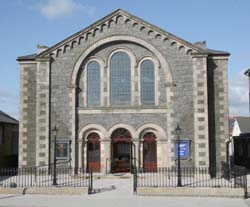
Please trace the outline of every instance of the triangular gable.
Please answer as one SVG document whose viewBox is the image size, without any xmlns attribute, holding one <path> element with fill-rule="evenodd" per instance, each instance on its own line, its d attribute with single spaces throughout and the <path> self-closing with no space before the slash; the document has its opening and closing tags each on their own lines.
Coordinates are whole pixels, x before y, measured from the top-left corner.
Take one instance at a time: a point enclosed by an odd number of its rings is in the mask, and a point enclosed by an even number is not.
<svg viewBox="0 0 250 207">
<path fill-rule="evenodd" d="M 117 20 L 120 15 L 127 17 L 126 21 L 133 21 L 133 24 L 139 24 L 141 29 L 142 28 L 146 28 L 150 31 L 154 32 L 155 36 L 155 37 L 160 36 L 162 36 L 163 40 L 167 39 L 171 41 L 171 44 L 178 44 L 178 48 L 182 49 L 184 47 L 187 52 L 206 53 L 205 51 L 198 47 L 170 33 L 163 30 L 158 27 L 151 24 L 123 10 L 119 9 L 106 16 L 82 30 L 74 34 L 58 43 L 41 53 L 37 55 L 38 58 L 45 57 L 51 54 L 52 53 L 57 54 L 56 50 L 63 50 L 61 49 L 68 46 L 72 46 L 75 42 L 78 42 L 80 38 L 87 35 L 94 34 L 96 30 L 102 28 L 102 25 L 106 24 L 110 21 L 113 20 Z"/>
</svg>

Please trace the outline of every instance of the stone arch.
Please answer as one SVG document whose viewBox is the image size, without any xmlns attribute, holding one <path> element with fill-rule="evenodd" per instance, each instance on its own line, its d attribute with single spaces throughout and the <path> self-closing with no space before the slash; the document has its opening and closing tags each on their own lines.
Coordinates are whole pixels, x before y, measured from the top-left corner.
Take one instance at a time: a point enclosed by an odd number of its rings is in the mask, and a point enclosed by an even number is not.
<svg viewBox="0 0 250 207">
<path fill-rule="evenodd" d="M 95 28 L 93 31 L 92 36 L 93 38 L 96 34 L 97 35 L 98 32 L 100 32 L 100 29 L 99 28 Z"/>
<path fill-rule="evenodd" d="M 132 26 L 133 28 L 137 28 L 139 24 L 136 22 L 134 22 Z"/>
<path fill-rule="evenodd" d="M 110 128 L 109 129 L 107 134 L 109 139 L 111 139 L 111 136 L 112 134 L 116 129 L 123 128 L 129 131 L 132 137 L 132 139 L 137 137 L 134 135 L 136 135 L 134 127 L 131 126 L 131 125 L 120 123 L 121 124 L 116 124 L 114 125 Z"/>
<path fill-rule="evenodd" d="M 192 53 L 192 49 L 188 49 L 186 52 L 187 55 L 188 53 L 188 55 Z"/>
<path fill-rule="evenodd" d="M 118 52 L 125 52 L 129 56 L 131 61 L 132 67 L 137 65 L 136 61 L 136 57 L 134 53 L 131 49 L 123 47 L 119 47 L 121 48 L 117 48 L 113 50 L 108 54 L 107 58 L 106 67 L 107 67 L 110 65 L 110 61 L 113 55 Z"/>
<path fill-rule="evenodd" d="M 177 42 L 173 41 L 172 43 L 171 41 L 171 47 L 177 48 Z"/>
<path fill-rule="evenodd" d="M 68 52 L 66 51 L 70 49 L 70 45 L 65 45 L 63 49 L 63 53 L 64 53 Z"/>
<path fill-rule="evenodd" d="M 139 127 L 136 130 L 136 134 L 135 132 L 136 137 L 140 138 L 144 137 L 142 136 L 148 132 L 152 132 L 156 135 L 157 139 L 158 140 L 167 139 L 167 135 L 166 133 L 159 125 L 153 124 L 147 123 L 149 124 L 144 124 Z"/>
<path fill-rule="evenodd" d="M 74 40 L 71 42 L 70 48 L 73 49 L 75 46 L 77 42 L 78 41 Z"/>
<path fill-rule="evenodd" d="M 80 45 L 84 39 L 84 36 L 80 36 L 78 39 L 78 44 Z"/>
<path fill-rule="evenodd" d="M 95 132 L 96 133 L 100 136 L 101 139 L 105 139 L 107 136 L 107 132 L 105 128 L 103 126 L 95 124 L 89 124 L 79 129 L 78 134 L 80 136 L 78 136 L 80 140 L 86 141 L 87 136 L 91 133 Z"/>
<path fill-rule="evenodd" d="M 106 24 L 102 24 L 101 26 L 101 30 L 102 32 L 108 28 L 108 25 Z"/>
<path fill-rule="evenodd" d="M 62 49 L 60 48 L 58 49 L 57 49 L 56 53 L 56 57 L 60 57 L 62 53 Z"/>
<path fill-rule="evenodd" d="M 131 25 L 131 20 L 130 19 L 126 19 L 125 22 L 126 23 L 124 24 Z"/>
<path fill-rule="evenodd" d="M 162 36 L 161 34 L 156 34 L 155 37 L 156 40 L 160 40 Z"/>
<path fill-rule="evenodd" d="M 115 19 L 116 24 L 121 23 L 123 22 L 124 18 L 124 16 L 122 15 L 117 15 Z"/>
<path fill-rule="evenodd" d="M 167 84 L 168 83 L 173 83 L 174 81 L 173 76 L 170 65 L 159 50 L 151 44 L 139 38 L 131 36 L 111 36 L 113 37 L 108 37 L 98 41 L 90 46 L 85 50 L 82 53 L 75 64 L 71 74 L 70 83 L 71 86 L 75 86 L 77 78 L 78 72 L 82 63 L 90 53 L 91 52 L 98 47 L 99 47 L 109 42 L 121 41 L 121 40 L 133 42 L 141 45 L 145 47 L 153 53 L 156 58 L 157 56 L 162 66 L 166 71 Z"/>
</svg>

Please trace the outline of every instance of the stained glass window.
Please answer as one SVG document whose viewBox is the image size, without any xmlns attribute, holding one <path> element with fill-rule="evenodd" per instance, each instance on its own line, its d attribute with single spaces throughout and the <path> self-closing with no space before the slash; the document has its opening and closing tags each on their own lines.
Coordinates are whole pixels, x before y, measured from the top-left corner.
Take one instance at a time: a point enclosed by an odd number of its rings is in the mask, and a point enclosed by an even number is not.
<svg viewBox="0 0 250 207">
<path fill-rule="evenodd" d="M 154 69 L 154 65 L 152 61 L 150 60 L 146 60 L 142 62 L 141 67 L 141 101 L 142 105 L 151 105 L 155 104 L 155 84 Z"/>
<path fill-rule="evenodd" d="M 112 56 L 110 64 L 110 83 L 111 101 L 111 105 L 127 105 L 131 103 L 131 62 L 129 56 L 124 52 L 117 52 Z"/>
<path fill-rule="evenodd" d="M 95 61 L 93 61 L 89 63 L 87 67 L 87 105 L 91 107 L 100 105 L 100 99 L 101 91 L 100 93 L 101 88 L 100 67 L 99 63 Z"/>
</svg>

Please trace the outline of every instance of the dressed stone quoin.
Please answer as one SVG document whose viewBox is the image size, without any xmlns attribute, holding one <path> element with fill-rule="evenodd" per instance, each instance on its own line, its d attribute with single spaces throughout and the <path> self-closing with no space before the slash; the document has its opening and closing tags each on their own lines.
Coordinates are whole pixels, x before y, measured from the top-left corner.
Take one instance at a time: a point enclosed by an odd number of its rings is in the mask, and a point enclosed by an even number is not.
<svg viewBox="0 0 250 207">
<path fill-rule="evenodd" d="M 205 41 L 192 44 L 124 11 L 119 9 L 51 47 L 39 46 L 36 54 L 18 57 L 18 61 L 20 65 L 20 96 L 19 167 L 34 166 L 47 166 L 53 162 L 54 151 L 52 130 L 55 125 L 58 130 L 56 146 L 56 156 L 57 162 L 67 166 L 77 167 L 102 173 L 131 172 L 134 167 L 152 168 L 177 166 L 176 141 L 175 127 L 179 124 L 182 130 L 180 136 L 180 150 L 181 166 L 206 167 L 210 166 L 219 167 L 222 161 L 226 161 L 226 142 L 228 138 L 228 103 L 227 72 L 228 52 L 207 49 Z"/>
</svg>

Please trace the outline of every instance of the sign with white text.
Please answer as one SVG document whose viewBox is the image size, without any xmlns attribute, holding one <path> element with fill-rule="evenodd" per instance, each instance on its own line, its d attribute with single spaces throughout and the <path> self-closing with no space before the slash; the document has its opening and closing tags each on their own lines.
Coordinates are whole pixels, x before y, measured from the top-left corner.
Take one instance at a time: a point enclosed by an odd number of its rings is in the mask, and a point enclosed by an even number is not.
<svg viewBox="0 0 250 207">
<path fill-rule="evenodd" d="M 189 157 L 189 147 L 190 141 L 188 140 L 180 140 L 179 143 L 179 154 L 181 159 L 188 159 Z M 175 157 L 177 160 L 178 156 L 178 141 L 176 141 L 175 144 Z"/>
</svg>

